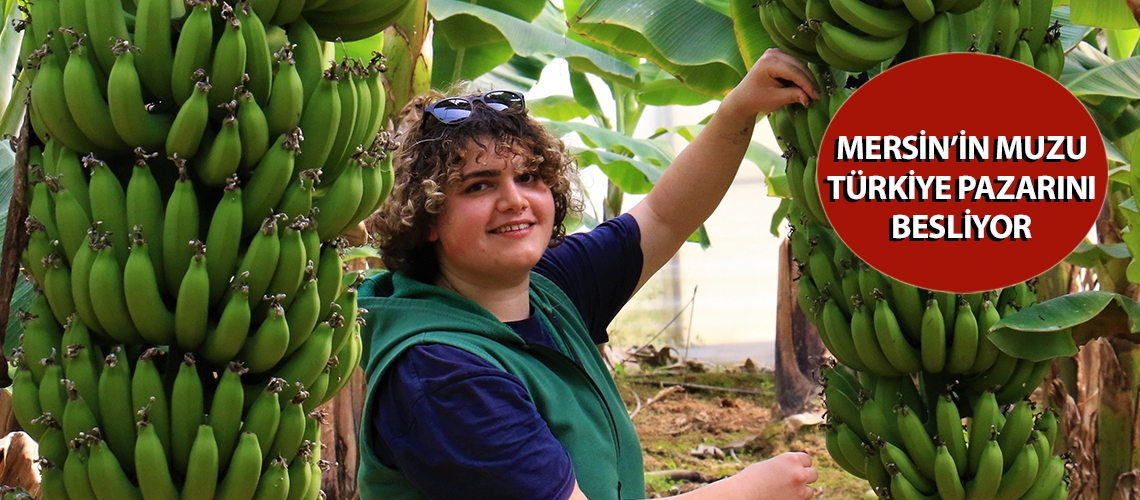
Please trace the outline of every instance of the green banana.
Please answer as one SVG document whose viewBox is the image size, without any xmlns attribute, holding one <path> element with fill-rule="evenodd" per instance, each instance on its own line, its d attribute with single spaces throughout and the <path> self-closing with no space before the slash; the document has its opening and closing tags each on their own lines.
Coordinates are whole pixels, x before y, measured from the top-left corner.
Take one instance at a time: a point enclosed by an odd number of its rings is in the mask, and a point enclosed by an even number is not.
<svg viewBox="0 0 1140 500">
<path fill-rule="evenodd" d="M 91 171 L 89 184 L 92 215 L 92 219 L 102 224 L 102 230 L 107 236 L 113 248 L 115 257 L 120 267 L 124 266 L 129 255 L 129 229 L 127 225 L 126 204 L 126 194 L 118 179 L 105 162 L 90 155 L 82 159 L 84 167 Z"/>
<path fill-rule="evenodd" d="M 244 200 L 238 177 L 234 174 L 227 181 L 222 198 L 218 203 L 211 218 L 205 242 L 210 254 L 207 263 L 209 282 L 208 302 L 211 307 L 223 298 L 238 259 L 242 234 Z"/>
<path fill-rule="evenodd" d="M 994 496 L 994 500 L 1017 500 L 1032 487 L 1038 471 L 1038 455 L 1032 443 L 1026 442 L 1018 449 L 1011 450 L 1016 457 L 1003 473 L 999 486 Z"/>
<path fill-rule="evenodd" d="M 286 500 L 301 500 L 307 491 L 312 480 L 312 469 L 308 463 L 311 458 L 311 453 L 306 449 L 298 452 L 296 454 L 289 464 L 289 480 L 290 488 Z"/>
<path fill-rule="evenodd" d="M 136 152 L 136 161 L 126 191 L 126 216 L 127 228 L 133 230 L 137 225 L 145 235 L 150 237 L 155 244 L 148 246 L 150 263 L 154 266 L 157 283 L 160 290 L 166 290 L 166 285 L 163 273 L 163 247 L 160 243 L 160 236 L 164 231 L 164 212 L 162 192 L 147 162 L 156 154 L 146 154 L 140 147 Z"/>
<path fill-rule="evenodd" d="M 66 323 L 66 311 L 73 311 L 75 308 L 71 286 L 70 270 L 61 255 L 53 251 L 43 258 L 43 263 L 46 269 L 44 282 L 40 284 L 48 300 L 56 320 L 61 323 Z"/>
<path fill-rule="evenodd" d="M 290 478 L 288 468 L 288 460 L 280 456 L 269 461 L 268 466 L 264 473 L 260 477 L 256 491 L 253 498 L 257 500 L 286 500 L 290 490 Z"/>
<path fill-rule="evenodd" d="M 933 17 L 930 21 L 926 22 L 921 25 L 918 46 L 918 53 L 919 57 L 952 52 L 951 45 L 951 25 L 948 13 L 939 13 Z"/>
<path fill-rule="evenodd" d="M 187 243 L 199 239 L 199 214 L 198 199 L 186 169 L 186 160 L 175 155 L 174 160 L 179 176 L 173 191 L 168 200 L 165 214 L 163 240 L 164 272 L 169 294 L 176 296 L 184 276 L 194 255 L 194 248 Z"/>
<path fill-rule="evenodd" d="M 286 27 L 288 40 L 294 44 L 292 54 L 296 64 L 296 68 L 301 79 L 304 93 L 303 100 L 303 109 L 309 109 L 309 102 L 312 95 L 316 90 L 324 72 L 324 43 L 320 40 L 310 24 L 303 17 Z"/>
<path fill-rule="evenodd" d="M 278 63 L 278 72 L 273 81 L 270 97 L 264 108 L 270 136 L 274 137 L 291 132 L 299 126 L 304 104 L 305 90 L 293 56 L 294 44 L 288 44 L 274 55 Z"/>
<path fill-rule="evenodd" d="M 141 353 L 136 364 L 131 383 L 131 406 L 136 410 L 135 417 L 136 422 L 143 420 L 139 410 L 145 408 L 147 417 L 153 426 L 169 460 L 171 447 L 170 440 L 170 407 L 164 384 L 155 360 L 166 353 L 157 348 L 148 348 Z"/>
<path fill-rule="evenodd" d="M 51 416 L 56 420 L 62 419 L 67 401 L 67 391 L 62 382 L 64 378 L 62 366 L 56 359 L 57 355 L 54 351 L 51 356 L 39 361 L 45 367 L 44 374 L 44 380 L 38 387 L 38 397 L 43 414 Z M 50 426 L 46 420 L 43 425 Z"/>
<path fill-rule="evenodd" d="M 89 140 L 105 150 L 118 151 L 129 149 L 126 143 L 116 132 L 112 121 L 110 109 L 106 99 L 100 91 L 100 80 L 106 81 L 106 76 L 99 77 L 93 65 L 97 64 L 89 58 L 88 49 L 85 45 L 87 37 L 81 34 L 76 34 L 78 39 L 72 46 L 63 72 L 64 84 L 63 88 L 67 107 L 73 117 L 83 117 L 75 123 Z"/>
<path fill-rule="evenodd" d="M 204 71 L 212 67 L 211 63 L 213 54 L 213 23 L 211 17 L 212 0 L 187 0 L 186 4 L 191 12 L 183 24 L 173 56 L 171 75 L 171 89 L 176 102 L 180 107 L 190 98 L 199 79 L 195 75 L 200 70 Z"/>
<path fill-rule="evenodd" d="M 257 487 L 257 483 L 249 479 L 253 477 L 260 477 L 262 469 L 261 450 L 258 441 L 257 435 L 251 432 L 243 432 L 235 449 L 227 467 L 223 467 L 226 471 L 223 479 L 217 485 L 215 500 L 230 500 L 251 499 L 255 494 Z"/>
<path fill-rule="evenodd" d="M 933 441 L 926 431 L 916 412 L 912 411 L 908 406 L 902 405 L 896 409 L 896 413 L 899 432 L 904 444 L 907 455 L 913 460 L 915 465 L 922 474 L 929 478 L 935 477 L 935 457 L 937 453 Z"/>
<path fill-rule="evenodd" d="M 141 235 L 141 226 L 135 226 L 132 237 L 133 245 L 123 273 L 123 283 L 127 309 L 140 334 L 147 342 L 157 345 L 168 345 L 175 337 L 175 315 L 165 306 L 157 280 L 157 274 L 150 260 L 149 246 Z"/>
<path fill-rule="evenodd" d="M 78 395 L 83 397 L 95 421 L 100 409 L 100 401 L 98 395 L 99 370 L 102 366 L 101 362 L 96 366 L 93 354 L 93 350 L 82 344 L 70 344 L 65 349 L 64 359 L 66 376 L 73 381 Z M 75 436 L 68 436 L 69 440 Z"/>
<path fill-rule="evenodd" d="M 1046 500 L 1054 498 L 1054 494 L 1064 488 L 1064 481 L 1066 470 L 1065 460 L 1058 456 L 1051 456 L 1043 469 L 1036 476 L 1031 487 L 1020 497 L 1025 500 Z"/>
<path fill-rule="evenodd" d="M 340 104 L 340 118 L 328 157 L 321 166 L 323 173 L 322 177 L 327 184 L 332 184 L 338 179 L 346 167 L 351 167 L 346 158 L 356 149 L 356 144 L 349 144 L 356 132 L 354 129 L 359 111 L 358 95 L 355 76 L 347 59 L 343 59 L 341 63 L 332 67 L 337 79 L 337 98 Z"/>
<path fill-rule="evenodd" d="M 100 437 L 96 431 L 87 437 L 90 450 L 88 466 L 91 487 L 98 499 L 105 499 L 144 500 L 141 491 L 128 478 L 116 457 Z"/>
<path fill-rule="evenodd" d="M 54 463 L 64 463 L 68 452 L 67 447 L 67 441 L 64 437 L 64 432 L 62 428 L 62 424 L 50 414 L 46 413 L 36 419 L 36 424 L 45 427 L 45 431 L 42 435 L 39 443 L 38 450 L 40 457 L 45 458 Z"/>
<path fill-rule="evenodd" d="M 888 420 L 887 416 L 891 409 L 889 405 L 877 399 L 867 396 L 860 399 L 860 421 L 869 439 L 880 439 L 898 446 L 904 446 L 894 418 Z"/>
<path fill-rule="evenodd" d="M 241 163 L 242 150 L 241 131 L 241 123 L 237 118 L 234 107 L 237 103 L 231 102 L 223 106 L 231 111 L 222 121 L 222 127 L 212 142 L 208 147 L 205 156 L 196 164 L 196 175 L 204 185 L 214 187 L 224 187 L 229 178 L 237 173 Z"/>
<path fill-rule="evenodd" d="M 276 141 L 262 157 L 245 187 L 242 202 L 243 229 L 242 238 L 250 236 L 260 227 L 265 218 L 274 215 L 274 209 L 286 190 L 293 170 L 295 157 L 299 151 L 299 130 L 294 128 L 291 132 L 280 135 Z"/>
<path fill-rule="evenodd" d="M 154 151 L 164 146 L 174 119 L 168 114 L 151 112 L 151 107 L 144 101 L 139 74 L 136 68 L 133 51 L 137 50 L 125 39 L 119 39 L 113 49 L 116 59 L 108 77 L 108 103 L 114 128 L 128 145 L 134 147 L 141 147 L 149 151 Z"/>
<path fill-rule="evenodd" d="M 928 373 L 940 373 L 946 366 L 946 334 L 945 323 L 937 299 L 932 298 L 928 300 L 926 308 L 923 314 L 920 328 L 921 334 L 920 346 L 923 369 Z"/>
<path fill-rule="evenodd" d="M 944 443 L 938 446 L 935 462 L 935 481 L 938 493 L 943 500 L 965 500 L 965 490 L 960 478 L 955 460 Z"/>
<path fill-rule="evenodd" d="M 30 371 L 31 379 L 36 386 L 43 380 L 44 368 L 38 361 L 44 358 L 51 357 L 53 349 L 58 349 L 61 345 L 63 330 L 53 317 L 46 296 L 42 293 L 36 293 L 28 311 L 19 310 L 17 316 L 24 329 L 22 348 L 22 366 Z M 38 416 L 41 412 L 37 411 L 32 417 Z"/>
<path fill-rule="evenodd" d="M 86 433 L 68 442 L 69 449 L 67 458 L 63 465 L 63 479 L 68 499 L 83 500 L 95 500 L 96 496 L 91 486 L 88 468 L 89 453 L 86 443 Z"/>
<path fill-rule="evenodd" d="M 249 79 L 244 84 L 245 89 L 249 91 L 256 100 L 257 106 L 265 107 L 269 101 L 273 77 L 273 61 L 269 46 L 263 15 L 257 13 L 249 2 L 239 2 L 235 9 L 236 18 L 241 25 L 241 32 L 246 50 L 245 72 Z"/>
<path fill-rule="evenodd" d="M 310 222 L 304 217 L 299 217 L 283 229 L 279 242 L 279 255 L 273 276 L 266 290 L 266 294 L 271 296 L 284 295 L 280 302 L 283 308 L 288 308 L 292 301 L 303 280 L 306 265 L 309 261 L 301 234 Z"/>
<path fill-rule="evenodd" d="M 905 9 L 886 9 L 875 7 L 858 0 L 830 0 L 831 8 L 843 19 L 856 28 L 869 35 L 889 38 L 905 32 L 914 24 L 915 20 Z"/>
<path fill-rule="evenodd" d="M 310 216 L 312 209 L 313 192 L 315 191 L 315 185 L 319 183 L 320 169 L 305 170 L 293 176 L 296 182 L 291 179 L 275 209 L 277 213 L 284 214 L 284 220 L 291 220 L 301 215 Z"/>
<path fill-rule="evenodd" d="M 131 393 L 131 380 L 132 376 L 129 362 L 124 357 L 123 346 L 115 346 L 105 358 L 105 363 L 99 380 L 98 389 L 100 403 L 100 429 L 111 450 L 119 457 L 123 457 L 122 467 L 130 473 L 134 472 L 134 451 L 137 436 L 134 417 L 136 408 L 132 408 Z"/>
<path fill-rule="evenodd" d="M 965 373 L 974 363 L 978 350 L 978 343 L 979 335 L 977 319 L 969 303 L 965 298 L 959 299 L 955 320 L 953 336 L 948 355 L 946 371 L 953 374 Z"/>
<path fill-rule="evenodd" d="M 281 415 L 280 392 L 286 385 L 286 380 L 273 376 L 255 399 L 244 417 L 241 432 L 246 433 L 253 433 L 260 444 L 260 455 L 262 461 L 267 461 L 273 440 L 277 432 Z"/>
<path fill-rule="evenodd" d="M 957 469 L 957 476 L 965 476 L 968 464 L 967 446 L 963 430 L 962 421 L 957 405 L 953 400 L 953 393 L 948 391 L 941 395 L 936 404 L 936 427 L 938 435 L 946 446 Z"/>
<path fill-rule="evenodd" d="M 936 11 L 934 3 L 930 0 L 904 0 L 902 2 L 906 9 L 918 23 L 925 23 L 935 17 Z"/>
<path fill-rule="evenodd" d="M 342 110 L 337 88 L 338 83 L 333 70 L 327 69 L 317 85 L 316 89 L 306 100 L 305 107 L 301 117 L 300 127 L 304 136 L 305 146 L 296 158 L 294 176 L 305 170 L 322 168 L 330 155 L 333 147 L 341 117 Z M 298 215 L 289 213 L 292 218 Z"/>
<path fill-rule="evenodd" d="M 211 328 L 200 350 L 201 354 L 209 361 L 218 364 L 228 363 L 239 352 L 249 333 L 251 318 L 248 296 L 248 286 L 244 283 L 246 277 L 242 276 L 241 280 L 232 285 L 235 291 L 231 294 L 216 325 Z"/>
<path fill-rule="evenodd" d="M 839 449 L 846 459 L 852 469 L 848 469 L 849 472 L 858 477 L 865 480 L 865 473 L 863 468 L 864 462 L 858 459 L 863 457 L 862 442 L 858 436 L 846 424 L 840 423 L 836 428 Z"/>
<path fill-rule="evenodd" d="M 220 381 L 214 393 L 209 412 L 209 425 L 212 427 L 217 449 L 218 470 L 227 470 L 232 456 L 239 440 L 242 421 L 242 410 L 244 403 L 244 392 L 241 382 L 241 376 L 248 370 L 239 362 L 231 362 L 220 377 Z"/>
<path fill-rule="evenodd" d="M 282 359 L 289 340 L 288 324 L 285 320 L 284 312 L 276 298 L 270 298 L 269 314 L 259 327 L 247 339 L 241 350 L 238 354 L 238 358 L 242 360 L 251 373 L 263 373 L 273 368 Z"/>
<path fill-rule="evenodd" d="M 308 335 L 308 332 L 312 332 L 320 318 L 319 314 L 321 306 L 318 284 L 311 259 L 306 266 L 303 281 L 294 299 L 286 310 L 286 319 L 291 335 L 284 356 L 289 356 L 302 346 Z"/>
<path fill-rule="evenodd" d="M 362 161 L 354 159 L 344 175 L 338 178 L 320 198 L 314 198 L 313 206 L 319 209 L 314 218 L 321 241 L 328 241 L 341 234 L 352 224 L 357 223 L 351 219 L 358 211 L 363 193 L 362 178 Z M 834 286 L 838 287 L 837 280 Z"/>
<path fill-rule="evenodd" d="M 195 250 L 195 254 L 185 275 L 181 282 L 177 296 L 175 311 L 175 339 L 179 348 L 186 350 L 196 350 L 206 338 L 208 324 L 210 300 L 210 279 L 205 245 L 195 239 L 189 243 Z"/>
<path fill-rule="evenodd" d="M 106 331 L 97 319 L 90 297 L 90 279 L 91 271 L 96 255 L 96 250 L 100 244 L 101 236 L 94 228 L 88 231 L 89 243 L 80 246 L 76 253 L 71 272 L 71 292 L 76 312 L 89 328 L 105 335 Z"/>
<path fill-rule="evenodd" d="M 861 467 L 857 467 L 850 462 L 839 445 L 839 439 L 838 426 L 846 424 L 838 423 L 840 424 L 824 424 L 825 430 L 825 445 L 828 453 L 839 466 L 851 473 L 854 474 L 861 470 L 865 470 L 865 462 L 863 462 Z"/>
<path fill-rule="evenodd" d="M 887 358 L 880 344 L 876 331 L 874 317 L 870 307 L 860 302 L 856 304 L 851 321 L 851 328 L 852 338 L 860 358 L 874 374 L 886 376 L 896 376 L 902 374 Z"/>
<path fill-rule="evenodd" d="M 209 122 L 209 109 L 208 94 L 212 88 L 202 71 L 198 71 L 202 78 L 193 84 L 191 94 L 178 110 L 165 142 L 165 151 L 168 157 L 194 158 L 200 146 Z"/>
<path fill-rule="evenodd" d="M 242 23 L 237 19 L 231 6 L 223 1 L 221 10 L 222 22 L 222 34 L 214 46 L 211 68 L 209 72 L 213 87 L 209 94 L 209 102 L 212 110 L 216 110 L 219 105 L 229 102 L 234 99 L 236 88 L 243 83 L 248 53 L 248 48 L 242 33 L 243 29 Z M 214 117 L 220 118 L 221 114 Z"/>
<path fill-rule="evenodd" d="M 996 396 L 1000 404 L 1009 404 L 1027 396 L 1031 393 L 1040 385 L 1046 374 L 1050 372 L 1052 365 L 1052 358 L 1043 361 L 1035 362 L 1024 360 L 1019 361 L 1017 369 L 1004 386 L 997 391 Z"/>
<path fill-rule="evenodd" d="M 1021 447 L 1027 442 L 1033 430 L 1034 422 L 1034 412 L 1035 406 L 1028 399 L 1022 399 L 1015 404 L 1006 416 L 1006 421 L 997 440 L 1003 452 L 1003 467 L 1008 469 L 1017 457 Z"/>
<path fill-rule="evenodd" d="M 171 476 L 171 468 L 168 463 L 167 454 L 154 427 L 148 420 L 144 411 L 143 420 L 138 423 L 138 438 L 136 442 L 135 457 L 139 490 L 145 498 L 157 500 L 178 500 L 180 496 Z"/>
<path fill-rule="evenodd" d="M 979 458 L 979 464 L 974 477 L 966 485 L 967 499 L 993 499 L 1000 486 L 1003 474 L 1003 461 L 1001 449 L 996 440 L 997 430 L 992 430 L 990 439 L 982 443 L 971 443 L 971 447 L 976 446 L 982 449 Z"/>
<path fill-rule="evenodd" d="M 982 459 L 982 455 L 987 447 L 986 443 L 991 437 L 991 431 L 997 423 L 997 418 L 1001 414 L 993 392 L 986 390 L 974 405 L 973 412 L 969 425 L 968 468 L 969 476 L 977 475 Z"/>
<path fill-rule="evenodd" d="M 884 276 L 891 288 L 891 303 L 893 311 L 897 311 L 897 315 L 902 331 L 911 341 L 918 342 L 922 339 L 920 333 L 925 302 L 921 291 L 916 287 L 888 276 Z"/>
<path fill-rule="evenodd" d="M 206 500 L 213 499 L 216 488 L 219 468 L 219 452 L 213 429 L 208 423 L 199 426 L 190 451 L 185 477 L 186 479 L 181 494 L 181 500 Z"/>
<path fill-rule="evenodd" d="M 849 61 L 868 61 L 877 63 L 894 58 L 902 49 L 907 39 L 906 31 L 891 37 L 880 37 L 855 33 L 827 22 L 819 24 L 819 33 L 829 48 L 839 57 Z M 913 1 L 930 1 L 928 0 L 909 0 Z"/>
<path fill-rule="evenodd" d="M 881 458 L 889 470 L 894 466 L 899 472 L 916 490 L 925 495 L 934 494 L 937 490 L 935 482 L 920 472 L 910 456 L 901 448 L 889 442 L 884 441 L 880 452 Z"/>
<path fill-rule="evenodd" d="M 38 393 L 38 387 L 33 378 L 32 373 L 28 368 L 29 364 L 20 357 L 19 367 L 16 371 L 12 384 L 12 405 L 13 413 L 21 427 L 34 439 L 38 441 L 46 429 L 45 426 L 32 422 L 43 413 Z"/>
<path fill-rule="evenodd" d="M 280 411 L 280 418 L 276 433 L 272 440 L 268 456 L 272 457 L 279 456 L 291 456 L 296 455 L 303 439 L 306 413 L 303 404 L 308 396 L 308 392 L 301 390 L 292 398 L 288 400 L 281 398 L 281 402 L 283 407 Z"/>
<path fill-rule="evenodd" d="M 140 79 L 145 87 L 159 100 L 169 102 L 173 101 L 172 81 L 174 52 L 172 48 L 171 21 L 172 17 L 172 4 L 170 0 L 139 0 L 137 10 L 133 42 L 140 48 L 136 61 Z"/>
<path fill-rule="evenodd" d="M 841 384 L 835 383 L 826 383 L 823 390 L 824 401 L 829 415 L 836 421 L 847 424 L 861 439 L 865 440 L 869 437 L 861 421 L 860 409 L 856 405 L 856 401 L 848 394 L 841 389 Z"/>
<path fill-rule="evenodd" d="M 874 328 L 879 344 L 889 363 L 898 371 L 904 373 L 914 373 L 922 370 L 921 356 L 917 349 L 910 345 L 901 330 L 892 308 L 880 293 L 877 297 L 874 315 Z"/>
<path fill-rule="evenodd" d="M 897 465 L 892 463 L 886 467 L 891 476 L 890 490 L 890 498 L 900 500 L 934 500 L 936 496 L 923 494 L 905 475 L 901 473 Z"/>
<path fill-rule="evenodd" d="M 98 420 L 94 412 L 85 399 L 77 390 L 73 381 L 64 378 L 68 398 L 62 418 L 63 440 L 70 440 L 91 429 L 98 427 Z M 54 452 L 50 454 L 44 454 L 50 459 L 57 463 L 64 463 L 66 456 L 66 445 L 61 455 L 56 456 Z"/>
<path fill-rule="evenodd" d="M 824 305 L 822 320 L 826 326 L 827 335 L 832 345 L 828 348 L 838 361 L 859 371 L 869 371 L 867 367 L 859 356 L 852 335 L 849 322 L 837 305 L 832 301 L 827 301 Z"/>
<path fill-rule="evenodd" d="M 65 82 L 62 64 L 56 62 L 56 56 L 48 52 L 39 61 L 39 70 L 31 84 L 30 114 L 37 117 L 46 129 L 46 133 L 70 149 L 84 153 L 97 151 L 101 153 L 105 151 L 86 136 L 78 126 L 74 117 L 68 108 L 66 100 Z"/>
<path fill-rule="evenodd" d="M 972 365 L 967 373 L 982 373 L 989 369 L 997 359 L 1000 352 L 989 338 L 990 329 L 1001 319 L 996 307 L 987 299 L 982 305 L 977 318 L 979 336 L 978 345 L 978 350 Z"/>
<path fill-rule="evenodd" d="M 176 470 L 183 474 L 187 472 L 191 458 L 193 444 L 205 419 L 204 392 L 201 379 L 198 373 L 196 361 L 192 353 L 186 353 L 180 365 L 171 390 L 170 406 L 171 462 Z"/>
<path fill-rule="evenodd" d="M 111 243 L 103 241 L 98 248 L 91 267 L 89 285 L 91 303 L 100 325 L 104 327 L 107 334 L 119 342 L 130 344 L 145 342 L 132 321 L 127 307 L 122 270 L 117 261 Z"/>
<path fill-rule="evenodd" d="M 267 119 L 262 109 L 252 93 L 245 86 L 241 86 L 237 98 L 238 102 L 237 117 L 241 125 L 240 134 L 242 148 L 240 170 L 246 176 L 259 162 L 271 145 Z"/>
</svg>

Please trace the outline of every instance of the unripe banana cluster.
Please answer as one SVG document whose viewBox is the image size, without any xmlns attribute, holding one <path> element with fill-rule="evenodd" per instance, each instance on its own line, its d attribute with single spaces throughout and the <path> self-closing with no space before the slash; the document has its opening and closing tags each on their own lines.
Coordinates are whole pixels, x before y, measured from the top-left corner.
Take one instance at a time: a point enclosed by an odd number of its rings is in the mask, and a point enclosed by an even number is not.
<svg viewBox="0 0 1140 500">
<path fill-rule="evenodd" d="M 868 481 L 878 496 L 899 500 L 938 499 L 947 500 L 982 499 L 991 500 L 1058 500 L 1068 498 L 1067 465 L 1065 459 L 1053 454 L 1058 432 L 1057 415 L 1051 410 L 1038 411 L 1026 397 L 1016 401 L 1004 413 L 993 390 L 968 394 L 977 397 L 972 401 L 961 400 L 962 392 L 947 389 L 926 402 L 910 376 L 881 376 L 859 371 L 858 377 L 842 366 L 825 366 L 822 370 L 829 415 L 826 427 L 826 445 L 832 458 L 847 471 Z M 964 420 L 960 407 L 969 410 Z"/>
<path fill-rule="evenodd" d="M 976 47 L 977 34 L 958 32 L 966 24 L 961 16 L 984 2 L 976 0 L 821 0 L 775 0 L 760 6 L 762 24 L 780 48 L 806 62 L 824 96 L 807 108 L 795 104 L 769 114 L 769 121 L 786 158 L 786 177 L 792 200 L 788 214 L 791 223 L 790 246 L 800 272 L 797 303 L 839 365 L 824 367 L 828 451 L 836 462 L 851 473 L 868 480 L 879 497 L 905 500 L 926 498 L 992 500 L 1067 498 L 1066 461 L 1053 455 L 1057 424 L 1053 411 L 1037 412 L 1026 399 L 1048 373 L 1052 362 L 1013 358 L 998 349 L 987 334 L 999 320 L 1037 302 L 1032 280 L 999 290 L 960 295 L 921 289 L 888 277 L 860 260 L 831 229 L 819 192 L 816 159 L 828 124 L 850 94 L 848 78 L 883 64 L 962 48 L 1015 58 L 1057 78 L 1064 63 L 1059 40 L 1060 24 L 1049 25 L 1051 6 L 1047 0 L 998 1 L 987 48 Z"/>
<path fill-rule="evenodd" d="M 356 291 L 363 274 L 345 272 L 344 241 L 338 237 L 375 211 L 392 187 L 392 136 L 381 130 L 387 98 L 380 77 L 384 57 L 323 63 L 337 55 L 330 38 L 356 39 L 382 31 L 407 1 L 333 0 L 249 0 L 232 5 L 189 0 L 184 11 L 173 11 L 168 0 L 105 3 L 88 0 L 37 0 L 24 23 L 26 52 L 20 82 L 30 86 L 29 115 L 34 137 L 29 148 L 29 243 L 21 262 L 40 293 L 21 315 L 25 332 L 15 356 L 14 409 L 21 426 L 40 443 L 43 498 L 118 500 L 126 498 L 317 499 L 321 484 L 320 405 L 339 393 L 359 366 L 362 346 Z"/>
<path fill-rule="evenodd" d="M 978 47 L 969 41 L 975 34 L 959 32 L 964 23 L 954 20 L 982 5 L 982 0 L 763 0 L 758 7 L 760 18 L 765 29 L 780 49 L 807 62 L 829 65 L 845 71 L 860 72 L 875 68 L 905 53 L 908 58 L 963 50 L 978 51 L 1010 57 L 1035 67 L 1057 79 L 1063 66 L 1064 55 L 1059 40 L 1059 25 L 1050 26 L 1052 3 L 1048 0 L 1001 0 L 993 20 L 987 47 Z"/>
<path fill-rule="evenodd" d="M 217 498 L 319 498 L 321 470 L 329 465 L 321 460 L 320 426 L 324 414 L 316 409 L 343 388 L 359 360 L 359 332 L 354 332 L 339 357 L 328 358 L 333 325 L 313 334 L 322 348 L 318 354 L 307 343 L 269 379 L 258 382 L 246 376 L 249 370 L 238 360 L 219 368 L 199 362 L 192 351 L 174 357 L 175 348 L 163 349 L 141 344 L 108 344 L 99 341 L 75 313 L 62 328 L 56 320 L 45 295 L 38 296 L 31 311 L 21 313 L 26 330 L 15 360 L 18 368 L 13 383 L 13 409 L 19 423 L 40 445 L 43 498 L 138 499 Z M 33 363 L 32 356 L 46 352 L 47 356 Z M 334 324 L 341 316 L 333 311 Z"/>
</svg>

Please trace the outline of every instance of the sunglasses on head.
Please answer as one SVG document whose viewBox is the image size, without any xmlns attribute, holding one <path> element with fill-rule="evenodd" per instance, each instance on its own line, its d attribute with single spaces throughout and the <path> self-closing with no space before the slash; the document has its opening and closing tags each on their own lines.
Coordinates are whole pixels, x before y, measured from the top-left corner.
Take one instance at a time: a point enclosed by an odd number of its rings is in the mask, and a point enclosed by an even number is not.
<svg viewBox="0 0 1140 500">
<path fill-rule="evenodd" d="M 433 103 L 425 108 L 425 112 L 431 115 L 444 124 L 456 124 L 466 119 L 473 113 L 474 103 L 478 102 L 491 109 L 498 111 L 509 109 L 525 109 L 525 103 L 523 95 L 518 92 L 507 90 L 492 90 L 481 95 L 470 97 L 447 97 Z"/>
</svg>

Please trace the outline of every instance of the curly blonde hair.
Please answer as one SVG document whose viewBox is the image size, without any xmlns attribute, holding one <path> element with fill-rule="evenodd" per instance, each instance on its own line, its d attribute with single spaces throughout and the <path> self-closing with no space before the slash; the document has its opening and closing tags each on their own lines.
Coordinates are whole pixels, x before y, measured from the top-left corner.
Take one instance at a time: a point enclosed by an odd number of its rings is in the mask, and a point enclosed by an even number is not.
<svg viewBox="0 0 1140 500">
<path fill-rule="evenodd" d="M 477 145 L 500 154 L 511 152 L 527 157 L 528 162 L 519 168 L 534 171 L 550 189 L 554 200 L 554 224 L 551 247 L 561 243 L 566 234 L 565 219 L 570 215 L 581 213 L 584 205 L 580 195 L 577 164 L 562 141 L 552 135 L 523 109 L 496 110 L 477 104 L 468 118 L 456 124 L 444 124 L 423 112 L 427 106 L 447 96 L 474 97 L 482 93 L 472 91 L 469 82 L 452 87 L 449 93 L 432 91 L 412 99 L 398 115 L 397 137 L 400 143 L 393 162 L 395 182 L 391 193 L 379 210 L 368 219 L 366 226 L 374 238 L 386 268 L 426 283 L 433 283 L 441 272 L 434 244 L 428 240 L 431 225 L 446 203 L 444 188 L 459 181 L 470 147 Z"/>
</svg>

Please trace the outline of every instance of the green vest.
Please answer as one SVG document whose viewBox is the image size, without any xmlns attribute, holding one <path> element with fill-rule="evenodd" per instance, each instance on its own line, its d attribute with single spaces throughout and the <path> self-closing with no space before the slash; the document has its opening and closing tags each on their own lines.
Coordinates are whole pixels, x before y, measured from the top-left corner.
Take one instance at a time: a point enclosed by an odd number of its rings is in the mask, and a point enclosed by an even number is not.
<svg viewBox="0 0 1140 500">
<path fill-rule="evenodd" d="M 641 445 L 616 387 L 579 313 L 564 293 L 548 279 L 532 272 L 530 278 L 530 305 L 552 334 L 558 350 L 527 342 L 478 304 L 449 290 L 421 283 L 399 274 L 383 273 L 364 282 L 359 289 L 359 306 L 368 309 L 364 334 L 365 376 L 370 388 L 364 406 L 365 420 L 360 429 L 358 485 L 362 500 L 420 499 L 424 498 L 400 473 L 381 465 L 372 446 L 375 430 L 367 416 L 376 415 L 373 389 L 396 358 L 413 346 L 421 344 L 444 344 L 460 348 L 519 378 L 549 428 L 571 457 L 578 485 L 590 500 L 645 498 Z"/>
</svg>

